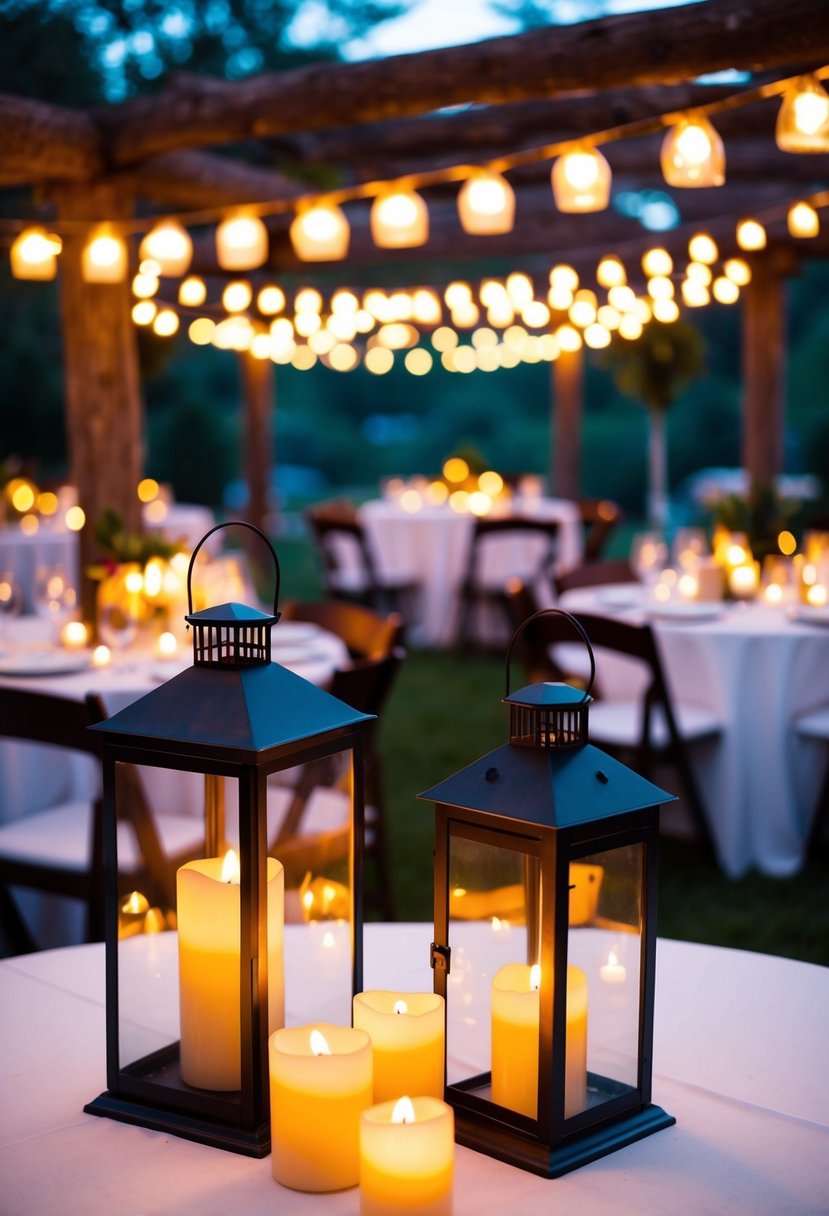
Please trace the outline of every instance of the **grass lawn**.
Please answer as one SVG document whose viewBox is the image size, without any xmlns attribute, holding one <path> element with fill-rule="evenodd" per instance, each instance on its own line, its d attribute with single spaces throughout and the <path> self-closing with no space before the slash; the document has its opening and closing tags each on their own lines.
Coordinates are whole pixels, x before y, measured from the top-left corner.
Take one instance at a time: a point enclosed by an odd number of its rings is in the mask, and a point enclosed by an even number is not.
<svg viewBox="0 0 829 1216">
<path fill-rule="evenodd" d="M 399 920 L 432 920 L 433 803 L 417 801 L 416 795 L 507 740 L 508 714 L 501 701 L 504 691 L 504 663 L 498 658 L 459 658 L 447 653 L 411 651 L 391 696 L 381 731 L 390 813 L 391 861 Z M 802 873 L 784 881 L 752 873 L 737 881 L 726 878 L 695 844 L 666 838 L 662 847 L 658 931 L 662 936 L 770 953 L 829 965 L 829 846 L 826 842 Z"/>
</svg>

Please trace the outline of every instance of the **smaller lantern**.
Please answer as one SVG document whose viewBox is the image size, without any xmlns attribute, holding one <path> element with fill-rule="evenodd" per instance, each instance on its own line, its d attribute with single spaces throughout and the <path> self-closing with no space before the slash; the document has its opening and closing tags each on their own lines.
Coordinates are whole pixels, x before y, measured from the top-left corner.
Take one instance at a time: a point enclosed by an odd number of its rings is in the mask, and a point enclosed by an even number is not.
<svg viewBox="0 0 829 1216">
<path fill-rule="evenodd" d="M 419 796 L 436 801 L 434 990 L 446 999 L 447 1059 L 446 1100 L 454 1107 L 458 1142 L 546 1177 L 556 1177 L 675 1122 L 651 1101 L 651 1057 L 655 964 L 658 807 L 673 797 L 588 743 L 588 710 L 595 666 L 589 640 L 576 619 L 550 609 L 530 617 L 512 639 L 507 655 L 507 703 L 510 708 L 510 742 Z M 592 675 L 586 693 L 559 683 L 541 683 L 509 693 L 509 665 L 513 647 L 526 625 L 551 612 L 569 619 L 589 650 Z"/>
<path fill-rule="evenodd" d="M 300 793 L 278 775 L 298 769 L 309 786 L 314 764 L 328 769 L 347 812 L 346 825 L 318 864 L 337 865 L 338 894 L 337 919 L 323 935 L 308 934 L 307 949 L 318 953 L 319 981 L 313 995 L 315 1011 L 332 1021 L 349 1021 L 353 995 L 362 989 L 361 867 L 364 814 L 364 730 L 372 716 L 360 713 L 271 660 L 271 629 L 278 623 L 279 565 L 274 547 L 254 525 L 240 523 L 260 536 L 272 554 L 277 581 L 272 614 L 232 602 L 194 612 L 191 582 L 196 555 L 215 527 L 195 546 L 188 574 L 188 621 L 194 632 L 194 665 L 102 723 L 106 889 L 107 1091 L 86 1106 L 86 1111 L 254 1156 L 264 1156 L 270 1149 L 267 1036 L 283 1025 L 284 994 L 292 979 L 283 962 L 282 928 L 292 871 L 288 853 L 280 860 L 281 827 L 267 819 L 272 792 L 281 797 L 284 826 Z M 204 790 L 203 840 L 193 844 L 193 818 L 178 816 L 179 854 L 188 830 L 190 842 L 171 873 L 171 858 L 152 854 L 141 815 L 124 816 L 124 800 L 135 796 L 135 787 L 159 788 L 160 769 L 194 776 L 196 791 Z M 135 884 L 135 845 L 129 826 L 135 826 L 146 864 L 141 886 L 159 907 L 151 926 L 167 932 L 119 933 Z M 307 854 L 293 892 L 297 914 Z"/>
</svg>

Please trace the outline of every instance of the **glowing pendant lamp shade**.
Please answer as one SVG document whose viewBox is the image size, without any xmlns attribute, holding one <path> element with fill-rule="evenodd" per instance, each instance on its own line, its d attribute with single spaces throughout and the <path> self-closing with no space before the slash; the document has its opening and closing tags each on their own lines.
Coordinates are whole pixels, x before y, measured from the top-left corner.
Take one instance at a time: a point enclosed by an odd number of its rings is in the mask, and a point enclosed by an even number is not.
<svg viewBox="0 0 829 1216">
<path fill-rule="evenodd" d="M 115 283 L 123 281 L 126 277 L 128 262 L 127 246 L 121 236 L 103 225 L 95 231 L 85 245 L 82 252 L 82 273 L 85 280 L 91 283 Z"/>
<path fill-rule="evenodd" d="M 268 234 L 264 223 L 253 215 L 237 214 L 223 221 L 217 226 L 215 235 L 217 259 L 221 268 L 229 270 L 245 270 L 254 269 L 264 264 L 268 255 Z"/>
<path fill-rule="evenodd" d="M 338 205 L 322 203 L 300 211 L 290 225 L 290 238 L 297 257 L 304 261 L 330 261 L 344 259 L 348 253 L 350 238 L 350 228 L 342 210 Z"/>
<path fill-rule="evenodd" d="M 429 228 L 428 210 L 421 196 L 415 191 L 401 188 L 383 194 L 376 198 L 371 207 L 370 218 L 371 235 L 376 246 L 384 248 L 402 248 L 422 245 L 428 240 Z"/>
<path fill-rule="evenodd" d="M 580 147 L 559 157 L 554 163 L 551 176 L 552 187 L 557 208 L 563 212 L 591 212 L 605 209 L 609 202 L 611 182 L 611 169 L 606 159 L 596 148 Z"/>
<path fill-rule="evenodd" d="M 794 153 L 819 153 L 829 151 L 829 96 L 818 80 L 812 76 L 799 77 L 791 88 L 784 94 L 778 114 L 775 131 L 776 143 L 781 150 Z"/>
<path fill-rule="evenodd" d="M 457 203 L 460 223 L 466 233 L 489 235 L 511 232 L 514 223 L 515 201 L 513 189 L 501 174 L 483 171 L 474 175 L 466 181 L 459 192 Z"/>
<path fill-rule="evenodd" d="M 152 259 L 159 265 L 161 275 L 178 277 L 186 273 L 192 260 L 193 248 L 192 240 L 188 232 L 176 220 L 165 220 L 155 226 L 142 240 L 139 249 L 140 260 Z"/>
<path fill-rule="evenodd" d="M 680 187 L 701 187 L 722 186 L 725 181 L 725 155 L 722 140 L 710 122 L 703 118 L 694 118 L 680 121 L 668 131 L 663 141 L 660 156 L 661 169 L 667 184 Z"/>
<path fill-rule="evenodd" d="M 16 237 L 10 249 L 11 270 L 14 277 L 23 280 L 53 280 L 57 273 L 57 256 L 61 251 L 62 243 L 59 237 L 38 227 L 34 227 L 25 230 Z"/>
</svg>

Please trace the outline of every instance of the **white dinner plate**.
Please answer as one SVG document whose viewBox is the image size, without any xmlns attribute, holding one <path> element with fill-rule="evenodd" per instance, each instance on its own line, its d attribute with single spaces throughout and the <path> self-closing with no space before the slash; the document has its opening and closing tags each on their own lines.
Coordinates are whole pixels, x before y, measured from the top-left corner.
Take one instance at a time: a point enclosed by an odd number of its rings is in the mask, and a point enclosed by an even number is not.
<svg viewBox="0 0 829 1216">
<path fill-rule="evenodd" d="M 288 648 L 295 648 L 299 642 L 308 642 L 318 637 L 320 631 L 318 626 L 312 622 L 292 621 L 281 621 L 271 630 L 271 646 L 272 650 Z"/>
<path fill-rule="evenodd" d="M 307 645 L 295 645 L 290 647 L 286 646 L 277 649 L 272 656 L 275 662 L 283 666 L 290 666 L 319 660 L 322 656 Z"/>
<path fill-rule="evenodd" d="M 597 590 L 595 594 L 596 602 L 606 608 L 627 609 L 641 606 L 642 600 L 642 590 L 637 584 L 608 586 Z"/>
<path fill-rule="evenodd" d="M 71 674 L 87 669 L 90 661 L 88 654 L 73 653 L 50 649 L 42 650 L 25 650 L 0 653 L 0 675 L 11 676 L 30 677 Z"/>
<path fill-rule="evenodd" d="M 800 605 L 792 608 L 789 613 L 790 619 L 795 621 L 826 626 L 829 625 L 829 606 Z"/>
<path fill-rule="evenodd" d="M 704 621 L 716 619 L 722 615 L 723 609 L 721 603 L 702 601 L 668 601 L 664 603 L 648 603 L 647 608 L 647 614 L 658 619 L 675 620 Z"/>
</svg>

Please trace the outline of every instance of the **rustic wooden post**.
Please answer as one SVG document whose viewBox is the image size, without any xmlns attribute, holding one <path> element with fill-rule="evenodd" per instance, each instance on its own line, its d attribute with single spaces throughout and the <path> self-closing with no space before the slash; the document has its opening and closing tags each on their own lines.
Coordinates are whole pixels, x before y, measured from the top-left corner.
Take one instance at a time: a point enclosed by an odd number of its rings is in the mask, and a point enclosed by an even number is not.
<svg viewBox="0 0 829 1216">
<path fill-rule="evenodd" d="M 92 529 L 103 508 L 112 508 L 121 515 L 129 532 L 141 530 L 141 512 L 136 490 L 143 469 L 143 415 L 136 339 L 132 320 L 129 282 L 91 285 L 84 280 L 81 269 L 81 252 L 89 231 L 84 222 L 130 220 L 133 201 L 109 183 L 91 187 L 67 187 L 57 192 L 60 220 L 67 222 L 61 261 L 61 315 L 70 475 L 86 517 L 80 548 L 81 571 L 85 571 L 95 557 Z M 94 586 L 82 575 L 82 598 L 86 619 L 94 619 Z"/>
<path fill-rule="evenodd" d="M 752 279 L 742 293 L 742 361 L 743 383 L 742 418 L 742 462 L 751 483 L 769 482 L 782 471 L 784 458 L 783 445 L 785 406 L 785 361 L 786 349 L 785 318 L 785 292 L 782 268 L 773 257 L 759 257 L 752 260 Z"/>
<path fill-rule="evenodd" d="M 271 421 L 275 390 L 274 366 L 270 359 L 255 358 L 249 351 L 240 356 L 244 409 L 244 471 L 249 493 L 247 521 L 267 532 L 269 483 L 273 459 L 273 441 Z M 263 556 L 254 545 L 250 555 L 257 560 Z"/>
<path fill-rule="evenodd" d="M 558 497 L 578 500 L 581 496 L 581 456 L 584 368 L 582 349 L 575 351 L 562 351 L 552 365 L 552 386 L 553 390 L 550 465 L 552 491 Z"/>
</svg>

